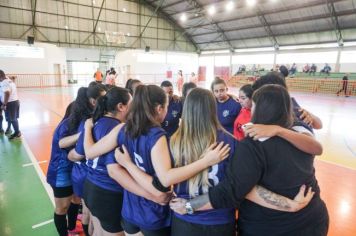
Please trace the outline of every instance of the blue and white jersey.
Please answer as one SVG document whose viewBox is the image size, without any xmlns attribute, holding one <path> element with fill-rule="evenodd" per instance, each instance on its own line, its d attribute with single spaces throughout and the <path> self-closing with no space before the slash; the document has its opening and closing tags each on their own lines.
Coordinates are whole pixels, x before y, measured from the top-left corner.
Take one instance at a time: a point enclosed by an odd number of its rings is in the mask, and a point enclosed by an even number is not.
<svg viewBox="0 0 356 236">
<path fill-rule="evenodd" d="M 217 101 L 217 112 L 218 118 L 221 124 L 229 133 L 233 134 L 233 130 L 234 122 L 236 119 L 241 109 L 241 104 L 234 100 L 231 96 L 228 100 L 222 103 Z"/>
<path fill-rule="evenodd" d="M 51 151 L 51 157 L 48 168 L 47 175 L 47 181 L 51 186 L 56 187 L 66 187 L 72 185 L 71 176 L 72 166 L 72 162 L 68 160 L 68 153 L 70 149 L 63 149 L 59 147 L 59 141 L 64 137 L 72 135 L 68 129 L 68 118 L 62 121 L 57 127 L 53 135 Z"/>
<path fill-rule="evenodd" d="M 167 132 L 167 136 L 169 137 L 173 135 L 176 130 L 177 130 L 179 126 L 179 122 L 180 118 L 181 118 L 183 105 L 181 101 L 180 100 L 174 101 L 174 99 L 172 97 L 169 102 L 167 114 L 164 120 L 161 125 L 163 129 Z"/>
<path fill-rule="evenodd" d="M 185 221 L 196 224 L 210 225 L 214 225 L 227 224 L 235 221 L 235 211 L 232 207 L 227 209 L 214 209 L 206 211 L 195 212 L 194 214 L 190 215 L 182 215 L 174 213 L 176 217 Z M 225 171 L 228 165 L 229 160 L 232 158 L 235 151 L 235 145 L 237 141 L 232 135 L 230 135 L 223 131 L 218 131 L 217 142 L 223 142 L 230 145 L 231 150 L 228 158 L 221 162 L 209 168 L 208 176 L 211 187 L 215 186 L 221 181 L 225 178 Z M 175 186 L 175 192 L 177 196 L 181 198 L 190 199 L 189 190 L 189 185 L 187 180 Z M 203 190 L 201 186 L 199 190 L 196 194 L 197 196 L 208 192 L 208 189 L 204 189 Z"/>
<path fill-rule="evenodd" d="M 113 179 L 108 175 L 107 165 L 112 164 L 116 162 L 114 155 L 114 151 L 107 153 L 87 162 L 88 170 L 87 179 L 94 184 L 104 189 L 111 191 L 118 192 L 122 192 L 123 188 Z M 93 130 L 93 137 L 95 142 L 99 141 L 99 140 L 105 136 L 115 127 L 121 122 L 117 119 L 109 117 L 101 117 L 95 124 Z"/>
<path fill-rule="evenodd" d="M 123 203 L 122 216 L 127 221 L 144 229 L 151 230 L 155 230 L 170 226 L 171 219 L 170 214 L 171 214 L 169 206 L 163 206 L 139 196 L 125 190 Z M 156 143 L 161 137 L 166 135 L 166 132 L 160 127 L 152 127 L 146 135 L 141 135 L 139 138 L 131 139 L 125 132 L 126 125 L 119 132 L 117 141 L 119 146 L 125 145 L 134 163 L 143 171 L 152 176 L 156 175 L 151 158 L 151 150 Z"/>
</svg>

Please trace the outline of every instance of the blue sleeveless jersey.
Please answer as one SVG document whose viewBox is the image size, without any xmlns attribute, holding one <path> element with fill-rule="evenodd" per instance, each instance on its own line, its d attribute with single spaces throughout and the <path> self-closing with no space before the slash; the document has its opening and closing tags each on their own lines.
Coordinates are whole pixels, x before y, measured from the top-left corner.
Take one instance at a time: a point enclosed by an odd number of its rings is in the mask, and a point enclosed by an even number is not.
<svg viewBox="0 0 356 236">
<path fill-rule="evenodd" d="M 86 179 L 88 168 L 86 164 L 86 159 L 84 158 L 80 161 L 74 162 L 72 170 L 72 179 L 73 191 L 75 195 L 81 198 L 82 198 L 83 192 L 83 187 L 85 179 Z M 78 129 L 78 133 L 80 133 L 80 135 L 77 142 L 75 147 L 75 151 L 80 155 L 85 156 L 84 147 L 84 127 L 85 121 L 82 121 Z"/>
<path fill-rule="evenodd" d="M 112 164 L 116 162 L 114 155 L 114 150 L 110 152 L 95 158 L 94 160 L 88 160 L 87 164 L 88 166 L 88 172 L 87 179 L 94 184 L 99 187 L 110 191 L 117 192 L 122 192 L 123 188 L 113 179 L 108 175 L 107 165 Z M 115 127 L 121 122 L 117 119 L 109 117 L 101 117 L 95 124 L 93 130 L 93 137 L 95 142 L 99 141 L 99 140 L 105 136 Z"/>
<path fill-rule="evenodd" d="M 129 222 L 142 228 L 148 230 L 155 230 L 170 226 L 171 218 L 169 206 L 162 206 L 158 204 L 139 196 L 125 190 L 124 195 L 122 214 L 122 217 Z M 152 176 L 156 175 L 151 159 L 151 150 L 156 143 L 161 137 L 166 135 L 166 132 L 160 127 L 152 127 L 146 135 L 142 135 L 138 138 L 132 139 L 125 134 L 126 125 L 124 128 L 120 130 L 117 141 L 119 146 L 125 145 L 127 148 L 133 162 L 143 171 Z"/>
<path fill-rule="evenodd" d="M 164 120 L 161 125 L 163 129 L 167 132 L 167 136 L 169 137 L 173 135 L 176 130 L 177 130 L 179 125 L 179 121 L 181 117 L 182 113 L 182 108 L 183 106 L 181 101 L 180 100 L 176 101 L 172 98 L 169 102 L 167 114 Z"/>
<path fill-rule="evenodd" d="M 52 142 L 51 152 L 51 156 L 48 168 L 47 175 L 47 181 L 51 186 L 56 187 L 66 187 L 72 185 L 71 176 L 72 166 L 72 162 L 68 160 L 68 153 L 70 149 L 61 149 L 59 146 L 59 141 L 64 137 L 72 135 L 68 129 L 68 119 L 65 119 L 59 124 L 54 132 Z"/>
<path fill-rule="evenodd" d="M 217 112 L 218 118 L 221 124 L 229 133 L 233 134 L 233 130 L 234 122 L 236 119 L 241 109 L 241 104 L 236 101 L 232 98 L 231 97 L 226 101 L 222 103 L 221 103 L 217 101 Z"/>
<path fill-rule="evenodd" d="M 180 219 L 194 224 L 211 225 L 217 225 L 230 223 L 235 221 L 235 211 L 232 207 L 228 209 L 212 209 L 212 210 L 196 212 L 192 215 L 182 215 L 174 213 L 176 217 Z M 217 185 L 221 181 L 225 178 L 225 170 L 227 167 L 229 160 L 232 158 L 235 151 L 235 144 L 237 141 L 230 135 L 222 131 L 218 131 L 217 142 L 223 142 L 230 145 L 231 150 L 228 158 L 221 162 L 211 167 L 210 166 L 208 177 L 209 175 L 209 181 L 212 187 Z M 189 190 L 189 185 L 187 180 L 175 186 L 175 192 L 177 196 L 181 198 L 190 199 Z M 205 194 L 207 190 L 203 191 L 200 187 L 198 195 Z"/>
</svg>

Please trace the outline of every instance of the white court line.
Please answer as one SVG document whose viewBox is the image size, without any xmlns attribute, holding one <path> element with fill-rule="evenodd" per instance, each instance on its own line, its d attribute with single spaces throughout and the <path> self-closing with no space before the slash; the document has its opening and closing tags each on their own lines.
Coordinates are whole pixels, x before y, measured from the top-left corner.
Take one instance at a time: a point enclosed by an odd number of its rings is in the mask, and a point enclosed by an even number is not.
<svg viewBox="0 0 356 236">
<path fill-rule="evenodd" d="M 28 163 L 21 166 L 26 167 L 34 165 L 34 163 L 30 162 L 32 163 Z M 38 162 L 37 161 L 38 164 L 45 163 L 48 161 L 46 160 Z"/>
<path fill-rule="evenodd" d="M 53 219 L 49 220 L 48 220 L 38 224 L 32 226 L 32 229 L 35 229 L 42 226 L 53 222 Z"/>
<path fill-rule="evenodd" d="M 51 201 L 53 206 L 55 206 L 54 201 L 53 191 L 51 187 L 47 184 L 46 179 L 34 155 L 30 149 L 24 137 L 22 137 L 22 142 L 25 149 L 40 179 Z"/>
</svg>

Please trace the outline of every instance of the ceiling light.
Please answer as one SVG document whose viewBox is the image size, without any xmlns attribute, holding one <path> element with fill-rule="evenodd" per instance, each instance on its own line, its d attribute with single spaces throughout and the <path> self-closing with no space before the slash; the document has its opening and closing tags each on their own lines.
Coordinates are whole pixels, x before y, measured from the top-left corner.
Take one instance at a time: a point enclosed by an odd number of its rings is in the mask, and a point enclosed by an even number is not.
<svg viewBox="0 0 356 236">
<path fill-rule="evenodd" d="M 66 25 L 65 24 L 65 29 L 69 29 L 70 28 Z"/>
<path fill-rule="evenodd" d="M 225 7 L 226 11 L 230 11 L 233 10 L 234 6 L 234 2 L 233 1 L 229 1 L 226 5 Z"/>
<path fill-rule="evenodd" d="M 129 37 L 130 35 L 130 33 L 125 34 Z"/>
<path fill-rule="evenodd" d="M 93 0 L 92 3 L 95 4 L 95 0 Z"/>
<path fill-rule="evenodd" d="M 126 12 L 127 11 L 126 8 L 123 8 L 123 11 Z"/>
<path fill-rule="evenodd" d="M 183 22 L 185 22 L 187 19 L 187 17 L 185 13 L 184 13 L 180 16 L 180 20 Z"/>
<path fill-rule="evenodd" d="M 209 15 L 214 15 L 216 11 L 215 6 L 210 6 L 212 7 L 209 7 L 208 11 Z"/>
<path fill-rule="evenodd" d="M 98 29 L 99 33 L 101 30 L 101 28 L 99 26 Z"/>
<path fill-rule="evenodd" d="M 195 13 L 195 17 L 198 17 L 200 15 L 197 13 Z"/>
<path fill-rule="evenodd" d="M 254 6 L 256 4 L 256 0 L 246 0 L 247 5 L 250 6 Z"/>
</svg>

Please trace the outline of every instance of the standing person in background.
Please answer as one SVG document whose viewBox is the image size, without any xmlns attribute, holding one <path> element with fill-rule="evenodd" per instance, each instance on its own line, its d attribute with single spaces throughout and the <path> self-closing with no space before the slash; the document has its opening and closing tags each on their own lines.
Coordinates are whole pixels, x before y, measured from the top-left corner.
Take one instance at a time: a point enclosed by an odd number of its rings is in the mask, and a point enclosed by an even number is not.
<svg viewBox="0 0 356 236">
<path fill-rule="evenodd" d="M 182 93 L 182 89 L 184 81 L 184 79 L 183 75 L 182 70 L 179 70 L 178 72 L 177 85 L 178 91 L 180 96 Z"/>
<path fill-rule="evenodd" d="M 191 82 L 195 84 L 199 83 L 198 82 L 198 78 L 194 72 L 191 73 L 190 82 Z"/>
<path fill-rule="evenodd" d="M 217 105 L 217 114 L 220 122 L 223 127 L 231 134 L 233 134 L 233 130 L 234 122 L 239 113 L 241 109 L 241 105 L 227 93 L 228 89 L 226 84 L 224 80 L 223 80 L 218 77 L 216 77 L 214 81 L 213 81 L 211 85 L 211 89 L 216 99 Z"/>
<path fill-rule="evenodd" d="M 167 132 L 168 137 L 172 136 L 174 132 L 178 129 L 179 123 L 182 113 L 183 106 L 181 100 L 177 99 L 174 98 L 173 91 L 173 86 L 171 82 L 169 81 L 164 81 L 161 83 L 161 87 L 167 95 L 169 100 L 168 109 L 167 113 L 164 120 L 161 124 L 162 128 Z"/>
<path fill-rule="evenodd" d="M 345 74 L 342 79 L 342 89 L 341 89 L 337 92 L 337 96 L 339 96 L 339 93 L 343 91 L 345 95 L 345 97 L 349 97 L 347 93 L 348 79 L 349 74 Z"/>
<path fill-rule="evenodd" d="M 112 67 L 111 66 L 110 70 L 107 75 L 106 80 L 106 84 L 111 85 L 116 85 L 116 82 L 117 74 L 114 68 Z"/>
<path fill-rule="evenodd" d="M 6 77 L 4 71 L 0 70 L 0 79 L 2 94 L 2 101 L 1 110 L 5 110 L 5 117 L 9 117 L 8 118 L 9 123 L 13 126 L 14 132 L 9 138 L 9 140 L 11 140 L 16 139 L 21 137 L 21 133 L 19 129 L 19 122 L 18 124 L 19 112 L 20 104 L 18 99 L 17 90 L 15 83 L 10 79 Z"/>
<path fill-rule="evenodd" d="M 97 70 L 94 74 L 94 78 L 96 82 L 101 83 L 102 83 L 103 79 L 103 75 L 101 71 L 100 72 L 100 68 L 97 68 Z"/>
</svg>

